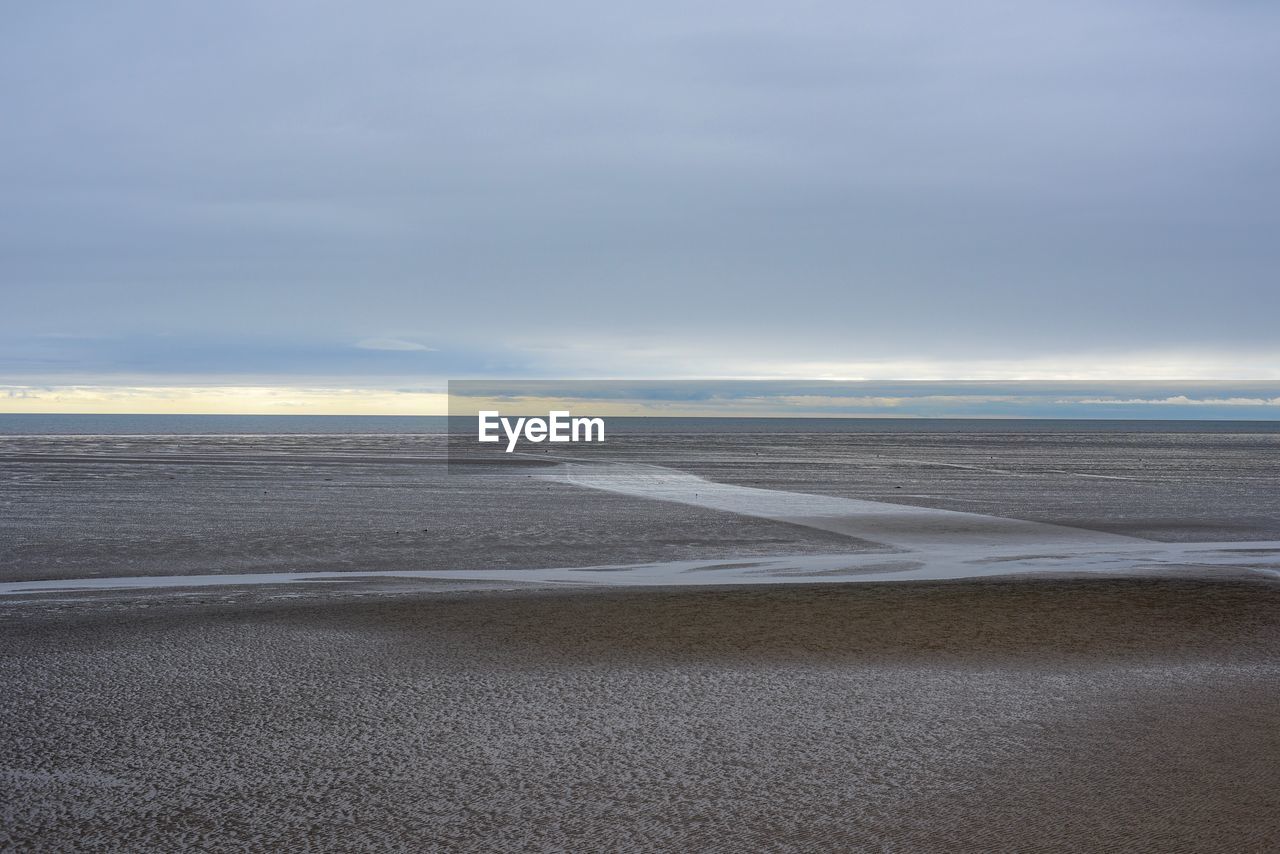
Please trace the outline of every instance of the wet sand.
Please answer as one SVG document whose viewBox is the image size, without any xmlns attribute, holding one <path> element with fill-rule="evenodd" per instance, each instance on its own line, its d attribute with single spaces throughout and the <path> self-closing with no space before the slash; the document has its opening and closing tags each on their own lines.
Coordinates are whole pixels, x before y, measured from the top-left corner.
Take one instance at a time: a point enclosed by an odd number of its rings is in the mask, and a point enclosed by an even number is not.
<svg viewBox="0 0 1280 854">
<path fill-rule="evenodd" d="M 30 436 L 5 439 L 0 467 L 0 850 L 630 851 L 1273 851 L 1280 831 L 1280 535 L 1274 434 L 726 436 L 643 437 L 614 446 L 593 473 L 544 465 L 499 474 L 449 471 L 431 436 Z"/>
<path fill-rule="evenodd" d="M 297 591 L 229 590 L 12 605 L 0 621 L 6 690 L 0 697 L 6 737 L 0 744 L 0 841 L 26 850 L 171 850 L 198 845 L 245 850 L 512 850 L 1267 851 L 1280 834 L 1280 586 L 1262 579 L 1020 579 L 901 584 L 776 586 L 754 588 L 361 594 L 325 587 Z"/>
<path fill-rule="evenodd" d="M 169 436 L 0 436 L 0 581 L 109 577 L 328 571 L 520 569 L 885 551 L 880 542 L 861 539 L 846 515 L 834 531 L 785 520 L 797 507 L 744 506 L 748 515 L 705 504 L 712 497 L 695 487 L 699 505 L 658 500 L 654 489 L 590 490 L 532 465 L 503 478 L 447 472 L 442 437 L 409 435 L 173 435 Z M 778 493 L 821 514 L 867 502 L 998 517 L 1002 541 L 1018 528 L 1053 541 L 1066 527 L 1089 530 L 1088 543 L 1119 537 L 1177 544 L 1280 541 L 1280 434 L 1160 433 L 926 434 L 703 434 L 619 435 L 600 460 L 662 466 L 723 485 Z M 940 515 L 906 514 L 894 537 L 918 546 L 916 527 Z M 887 520 L 881 516 L 872 529 L 883 534 Z"/>
</svg>

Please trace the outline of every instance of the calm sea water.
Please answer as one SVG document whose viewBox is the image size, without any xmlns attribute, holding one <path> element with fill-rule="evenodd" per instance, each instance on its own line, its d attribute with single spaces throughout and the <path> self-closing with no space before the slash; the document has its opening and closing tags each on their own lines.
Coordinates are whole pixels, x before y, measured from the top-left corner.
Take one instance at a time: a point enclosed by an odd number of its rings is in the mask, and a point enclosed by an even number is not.
<svg viewBox="0 0 1280 854">
<path fill-rule="evenodd" d="M 1132 420 L 1086 419 L 922 419 L 872 418 L 637 418 L 617 417 L 606 419 L 609 431 L 630 433 L 1032 433 L 1280 433 L 1280 421 Z M 438 434 L 448 431 L 449 418 L 439 416 L 206 415 L 0 414 L 0 435 L 360 435 L 364 434 L 393 435 Z M 454 428 L 468 432 L 474 429 L 473 419 L 459 419 Z"/>
</svg>

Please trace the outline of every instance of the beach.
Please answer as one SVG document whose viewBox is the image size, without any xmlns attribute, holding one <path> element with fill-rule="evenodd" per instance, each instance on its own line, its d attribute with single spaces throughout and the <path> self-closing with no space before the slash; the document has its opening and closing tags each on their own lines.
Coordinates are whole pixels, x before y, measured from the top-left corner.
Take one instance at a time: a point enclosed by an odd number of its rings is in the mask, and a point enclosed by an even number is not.
<svg viewBox="0 0 1280 854">
<path fill-rule="evenodd" d="M 350 598 L 340 590 L 313 590 L 299 598 L 153 599 L 52 605 L 4 615 L 3 809 L 8 844 L 39 850 L 170 850 L 191 846 L 275 850 L 846 850 L 1265 851 L 1276 838 L 1280 743 L 1280 588 L 1260 581 L 1006 579 L 937 583 L 620 591 L 441 592 Z"/>
<path fill-rule="evenodd" d="M 530 459 L 510 470 L 451 472 L 437 436 L 17 436 L 0 441 L 2 519 L 0 844 L 22 850 L 434 850 L 1267 851 L 1280 831 L 1280 543 L 1275 542 L 1274 433 L 1237 434 L 855 435 L 686 435 L 618 440 L 609 459 Z"/>
<path fill-rule="evenodd" d="M 1280 854 L 1280 133 L 1280 4 L 1274 3 L 452 3 L 142 3 L 13 4 L 0 31 L 3 96 L 0 304 L 0 854 L 247 852 L 251 854 L 863 854 Z"/>
</svg>

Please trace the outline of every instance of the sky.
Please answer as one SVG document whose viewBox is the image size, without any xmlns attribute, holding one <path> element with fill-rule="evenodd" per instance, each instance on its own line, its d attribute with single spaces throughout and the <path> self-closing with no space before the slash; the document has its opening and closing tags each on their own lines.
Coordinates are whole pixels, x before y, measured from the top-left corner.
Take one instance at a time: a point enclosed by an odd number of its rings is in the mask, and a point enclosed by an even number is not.
<svg viewBox="0 0 1280 854">
<path fill-rule="evenodd" d="M 0 411 L 437 412 L 447 379 L 671 377 L 866 380 L 1086 381 L 1120 401 L 1126 380 L 1171 382 L 1158 398 L 1271 400 L 1266 387 L 1218 395 L 1203 382 L 1280 382 L 1280 109 L 1280 5 L 1246 0 L 1081 2 L 595 3 L 276 2 L 168 3 L 16 3 L 0 33 Z"/>
</svg>

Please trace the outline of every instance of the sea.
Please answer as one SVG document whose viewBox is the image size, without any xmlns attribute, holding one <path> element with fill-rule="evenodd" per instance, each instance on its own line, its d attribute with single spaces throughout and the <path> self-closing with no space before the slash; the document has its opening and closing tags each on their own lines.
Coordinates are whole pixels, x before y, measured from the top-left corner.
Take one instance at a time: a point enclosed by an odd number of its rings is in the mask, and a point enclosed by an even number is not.
<svg viewBox="0 0 1280 854">
<path fill-rule="evenodd" d="M 910 433 L 1198 433 L 1252 434 L 1280 433 L 1280 420 L 1104 419 L 834 418 L 752 417 L 612 417 L 605 420 L 611 433 L 835 433 L 839 434 Z M 0 435 L 211 435 L 434 435 L 448 432 L 452 424 L 447 416 L 149 414 L 22 414 L 0 414 Z M 453 419 L 452 430 L 474 430 L 473 419 Z"/>
</svg>

